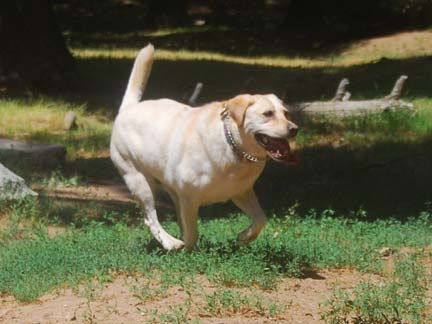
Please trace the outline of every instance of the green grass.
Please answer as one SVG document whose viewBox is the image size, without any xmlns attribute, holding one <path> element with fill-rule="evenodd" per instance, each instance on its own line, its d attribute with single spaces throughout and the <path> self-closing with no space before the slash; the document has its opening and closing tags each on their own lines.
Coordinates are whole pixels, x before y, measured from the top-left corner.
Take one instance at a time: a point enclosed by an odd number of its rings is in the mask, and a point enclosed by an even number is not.
<svg viewBox="0 0 432 324">
<path fill-rule="evenodd" d="M 403 223 L 395 220 L 368 222 L 357 219 L 349 219 L 330 216 L 333 212 L 327 211 L 318 217 L 313 213 L 300 217 L 291 210 L 285 217 L 272 218 L 261 237 L 250 246 L 242 248 L 235 243 L 236 235 L 249 223 L 245 215 L 232 214 L 228 219 L 201 220 L 200 225 L 201 237 L 195 252 L 165 253 L 151 238 L 147 228 L 128 226 L 122 221 L 110 226 L 105 225 L 106 218 L 99 218 L 107 212 L 102 210 L 79 229 L 66 231 L 50 238 L 44 230 L 43 215 L 46 210 L 33 201 L 28 201 L 3 207 L 3 213 L 15 213 L 21 215 L 21 219 L 15 221 L 24 223 L 25 215 L 40 222 L 29 226 L 28 235 L 5 235 L 14 225 L 10 225 L 2 230 L 0 245 L 0 291 L 14 296 L 22 301 L 31 300 L 66 283 L 72 286 L 95 277 L 102 279 L 119 273 L 141 273 L 145 275 L 152 273 L 162 283 L 169 286 L 178 284 L 202 273 L 215 284 L 228 287 L 246 287 L 255 286 L 264 289 L 274 289 L 282 276 L 302 276 L 306 269 L 345 267 L 354 267 L 362 271 L 380 271 L 382 264 L 378 250 L 383 246 L 397 249 L 404 246 L 419 248 L 431 245 L 431 215 L 426 210 L 417 218 Z M 170 232 L 178 235 L 178 226 L 169 220 L 165 225 Z"/>
</svg>

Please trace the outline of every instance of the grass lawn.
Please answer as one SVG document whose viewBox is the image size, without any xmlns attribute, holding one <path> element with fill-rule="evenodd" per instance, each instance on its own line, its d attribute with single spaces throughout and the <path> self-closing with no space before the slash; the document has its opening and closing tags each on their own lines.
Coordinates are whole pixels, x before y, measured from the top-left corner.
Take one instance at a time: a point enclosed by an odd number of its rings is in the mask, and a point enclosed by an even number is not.
<svg viewBox="0 0 432 324">
<path fill-rule="evenodd" d="M 46 226 L 56 224 L 56 211 L 48 202 L 42 203 L 32 199 L 2 206 L 2 212 L 10 216 L 8 223 L 0 233 L 0 291 L 14 296 L 20 301 L 31 301 L 48 292 L 67 286 L 78 289 L 80 283 L 92 280 L 103 283 L 112 281 L 121 274 L 149 277 L 156 286 L 151 289 L 145 284 L 132 286 L 142 299 L 153 299 L 175 285 L 190 290 L 190 296 L 197 294 L 205 297 L 207 303 L 200 306 L 209 309 L 216 316 L 221 312 L 235 312 L 235 307 L 246 307 L 250 311 L 258 307 L 254 298 L 261 296 L 259 316 L 268 317 L 276 316 L 277 308 L 282 313 L 288 305 L 263 302 L 262 292 L 277 291 L 280 282 L 287 277 L 307 277 L 327 268 L 354 268 L 363 272 L 382 273 L 384 286 L 378 286 L 372 281 L 366 281 L 356 288 L 352 297 L 344 290 L 336 290 L 328 302 L 329 310 L 323 309 L 323 318 L 335 320 L 354 315 L 379 319 L 389 315 L 411 323 L 423 323 L 428 313 L 426 294 L 430 283 L 421 260 L 432 257 L 430 248 L 432 229 L 430 212 L 424 211 L 417 217 L 402 223 L 394 219 L 371 222 L 364 221 L 364 212 L 353 215 L 335 215 L 333 210 L 328 209 L 319 214 L 313 211 L 306 215 L 300 215 L 295 207 L 288 209 L 285 213 L 273 216 L 261 237 L 249 247 L 239 248 L 235 242 L 235 237 L 248 223 L 247 216 L 239 214 L 230 214 L 224 218 L 202 219 L 200 223 L 201 236 L 196 252 L 165 253 L 155 242 L 144 227 L 131 225 L 132 217 L 103 208 L 92 206 L 92 217 L 82 217 L 77 224 L 73 223 L 58 235 L 50 236 Z M 384 247 L 396 253 L 402 249 L 410 248 L 410 256 L 399 256 L 394 273 L 385 273 L 385 264 L 381 251 Z M 382 314 L 372 315 L 376 310 L 363 304 L 381 298 L 398 301 L 393 308 L 383 302 L 379 309 Z M 203 275 L 217 289 L 212 293 L 199 291 L 199 279 Z M 171 233 L 178 235 L 178 227 L 172 219 L 164 223 Z M 240 294 L 235 288 L 255 287 L 259 293 Z M 403 298 L 411 303 L 400 302 L 398 298 Z M 402 272 L 398 267 L 404 267 Z"/>
<path fill-rule="evenodd" d="M 0 99 L 0 137 L 66 145 L 67 164 L 55 172 L 8 166 L 44 193 L 40 199 L 0 203 L 0 296 L 14 296 L 14 301 L 2 301 L 11 312 L 51 293 L 62 295 L 64 288 L 81 293 L 86 302 L 78 318 L 84 323 L 106 322 L 95 308 L 95 294 L 124 277 L 137 305 L 127 311 L 148 322 L 208 322 L 212 319 L 234 318 L 239 321 L 293 321 L 292 314 L 311 312 L 317 322 L 344 323 L 358 319 L 357 323 L 426 323 L 431 317 L 432 231 L 431 187 L 432 183 L 432 96 L 430 89 L 432 70 L 432 31 L 414 31 L 331 46 L 318 44 L 307 49 L 275 39 L 274 52 L 269 48 L 266 39 L 257 37 L 248 47 L 247 40 L 232 31 L 195 28 L 126 34 L 69 35 L 69 43 L 77 62 L 82 82 L 79 88 L 63 94 Z M 289 168 L 270 162 L 256 186 L 257 194 L 271 219 L 259 239 L 248 247 L 240 248 L 235 243 L 236 234 L 248 225 L 248 218 L 227 204 L 201 208 L 199 244 L 195 252 L 166 253 L 152 240 L 148 230 L 141 225 L 139 210 L 130 204 L 118 205 L 97 201 L 61 201 L 45 194 L 60 188 L 90 188 L 96 185 L 123 184 L 107 157 L 111 127 L 136 51 L 150 40 L 159 49 L 150 82 L 145 94 L 146 98 L 168 97 L 181 100 L 197 81 L 205 83 L 200 102 L 224 99 L 240 92 L 246 80 L 253 78 L 251 86 L 257 93 L 274 92 L 292 102 L 331 98 L 340 79 L 349 77 L 353 99 L 371 99 L 386 96 L 399 75 L 408 74 L 404 98 L 416 106 L 416 113 L 401 111 L 347 119 L 319 118 L 301 120 L 297 147 L 302 162 L 298 168 Z M 357 279 L 347 286 L 327 286 L 318 311 L 299 311 L 296 302 L 302 296 L 283 297 L 315 278 L 306 298 L 318 298 L 311 288 L 320 286 L 318 278 L 327 271 L 347 271 Z M 169 206 L 159 212 L 169 232 L 179 235 L 172 211 Z M 67 132 L 62 129 L 64 116 L 69 109 L 78 115 L 78 129 Z M 175 299 L 177 289 L 183 294 Z M 227 46 L 220 48 L 222 38 Z"/>
</svg>

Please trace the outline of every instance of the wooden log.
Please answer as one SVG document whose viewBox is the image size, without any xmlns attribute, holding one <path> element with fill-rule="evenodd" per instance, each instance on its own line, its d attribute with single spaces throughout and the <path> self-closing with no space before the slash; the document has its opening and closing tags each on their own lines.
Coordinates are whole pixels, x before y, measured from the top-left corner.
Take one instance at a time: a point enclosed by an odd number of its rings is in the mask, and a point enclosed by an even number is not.
<svg viewBox="0 0 432 324">
<path fill-rule="evenodd" d="M 36 144 L 5 139 L 0 139 L 0 159 L 6 166 L 17 165 L 24 167 L 44 169 L 57 169 L 65 164 L 66 150 L 62 145 L 54 144 Z"/>
<path fill-rule="evenodd" d="M 412 110 L 414 106 L 413 104 L 400 100 L 402 90 L 404 83 L 408 78 L 406 75 L 402 75 L 397 80 L 390 94 L 382 99 L 371 100 L 349 101 L 351 94 L 346 90 L 349 83 L 348 79 L 342 79 L 340 83 L 333 99 L 329 101 L 301 102 L 289 105 L 288 109 L 291 113 L 298 114 L 304 114 L 315 115 L 319 114 L 326 115 L 331 115 L 341 117 L 356 116 L 398 109 L 408 109 Z"/>
<path fill-rule="evenodd" d="M 366 115 L 364 114 L 376 113 L 396 109 L 412 109 L 414 108 L 413 104 L 400 100 L 391 100 L 379 99 L 377 100 L 349 101 L 326 101 L 306 102 L 293 104 L 288 106 L 288 110 L 292 113 L 298 114 L 315 115 L 321 114 L 326 115 L 332 115 L 340 117 Z"/>
</svg>

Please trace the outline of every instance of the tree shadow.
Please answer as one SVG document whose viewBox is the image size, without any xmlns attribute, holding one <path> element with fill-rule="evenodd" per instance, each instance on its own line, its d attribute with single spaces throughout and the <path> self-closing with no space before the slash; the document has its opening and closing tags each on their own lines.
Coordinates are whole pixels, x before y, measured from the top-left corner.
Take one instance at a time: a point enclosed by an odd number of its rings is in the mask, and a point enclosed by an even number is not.
<svg viewBox="0 0 432 324">
<path fill-rule="evenodd" d="M 326 209 L 331 209 L 337 214 L 349 218 L 363 217 L 372 220 L 379 218 L 395 217 L 402 220 L 416 216 L 425 209 L 425 203 L 432 200 L 431 188 L 432 184 L 432 153 L 429 148 L 432 143 L 432 134 L 420 143 L 381 142 L 367 148 L 355 149 L 348 147 L 335 148 L 331 145 L 304 148 L 300 153 L 301 164 L 296 167 L 289 167 L 270 161 L 255 186 L 259 200 L 268 214 L 283 218 L 287 213 L 289 208 L 297 204 L 299 215 L 309 214 L 314 209 L 318 215 Z M 118 175 L 109 158 L 98 158 L 96 159 L 84 159 L 73 162 L 66 166 L 70 173 L 86 175 L 91 183 L 95 184 L 108 182 L 122 184 L 122 179 Z M 201 207 L 200 214 L 203 221 L 223 217 L 240 211 L 233 203 L 227 203 Z M 161 220 L 175 217 L 173 210 L 159 207 Z M 170 206 L 171 202 L 167 195 L 159 195 L 158 199 L 165 205 Z"/>
<path fill-rule="evenodd" d="M 404 73 L 409 76 L 404 93 L 407 98 L 430 97 L 430 76 L 432 72 L 432 56 L 425 56 L 400 60 L 392 59 L 382 59 L 378 61 L 362 65 L 347 67 L 304 68 L 298 67 L 290 68 L 250 65 L 208 60 L 182 60 L 172 61 L 159 59 L 155 62 L 149 82 L 144 95 L 144 99 L 167 98 L 184 101 L 187 93 L 191 91 L 197 82 L 202 82 L 204 87 L 198 101 L 202 103 L 229 98 L 243 92 L 258 93 L 274 93 L 289 102 L 329 99 L 334 95 L 337 86 L 341 78 L 348 77 L 350 81 L 349 90 L 352 94 L 352 100 L 359 99 L 381 98 L 390 92 L 396 79 Z M 85 59 L 79 58 L 78 63 L 83 81 L 81 87 L 78 91 L 67 95 L 68 99 L 79 102 L 86 101 L 90 110 L 95 107 L 105 106 L 111 116 L 115 116 L 125 88 L 132 64 L 132 60 L 124 59 L 90 58 Z M 248 80 L 252 81 L 244 89 Z"/>
<path fill-rule="evenodd" d="M 296 13 L 291 6 L 274 7 L 266 5 L 261 1 L 243 2 L 245 3 L 233 2 L 218 5 L 210 2 L 199 3 L 188 2 L 190 24 L 172 24 L 169 29 L 149 29 L 149 22 L 155 19 L 164 20 L 163 17 L 153 17 L 149 11 L 150 6 L 148 1 L 72 1 L 55 6 L 59 23 L 67 33 L 68 41 L 74 45 L 98 47 L 110 44 L 119 47 L 141 47 L 144 43 L 151 42 L 158 48 L 176 50 L 181 49 L 207 51 L 233 55 L 251 56 L 256 55 L 275 55 L 311 57 L 340 53 L 354 41 L 367 37 L 382 36 L 403 30 L 408 31 L 410 26 L 426 26 L 431 24 L 418 22 L 409 24 L 403 22 L 405 17 L 401 17 L 396 21 L 379 20 L 372 13 L 360 19 L 361 24 L 350 21 L 348 17 L 360 18 L 351 12 L 352 8 L 339 5 L 330 9 L 329 4 L 323 5 L 318 3 L 311 8 L 305 7 Z M 204 26 L 193 26 L 192 22 L 198 20 L 204 22 Z M 381 15 L 391 14 L 385 10 Z M 217 10 L 225 7 L 222 13 Z M 283 20 L 290 23 L 284 25 Z M 323 8 L 328 13 L 322 13 Z M 330 23 L 329 18 L 335 20 Z M 369 8 L 367 4 L 363 8 Z"/>
</svg>

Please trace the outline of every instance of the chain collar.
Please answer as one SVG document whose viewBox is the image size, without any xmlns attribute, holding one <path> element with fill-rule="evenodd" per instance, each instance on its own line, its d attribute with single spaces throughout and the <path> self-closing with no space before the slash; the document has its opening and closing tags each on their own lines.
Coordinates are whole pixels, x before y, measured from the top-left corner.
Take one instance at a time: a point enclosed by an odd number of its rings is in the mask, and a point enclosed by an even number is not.
<svg viewBox="0 0 432 324">
<path fill-rule="evenodd" d="M 222 103 L 222 110 L 220 114 L 223 122 L 224 129 L 224 133 L 227 141 L 233 151 L 239 158 L 244 160 L 247 161 L 256 163 L 261 161 L 265 161 L 266 157 L 262 158 L 254 156 L 246 152 L 241 150 L 239 146 L 235 141 L 231 131 L 229 127 L 228 122 L 230 118 L 230 114 L 227 108 L 227 107 L 226 103 Z"/>
</svg>

